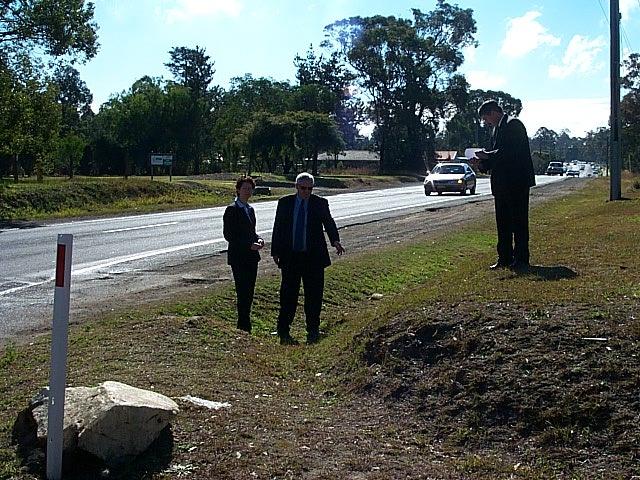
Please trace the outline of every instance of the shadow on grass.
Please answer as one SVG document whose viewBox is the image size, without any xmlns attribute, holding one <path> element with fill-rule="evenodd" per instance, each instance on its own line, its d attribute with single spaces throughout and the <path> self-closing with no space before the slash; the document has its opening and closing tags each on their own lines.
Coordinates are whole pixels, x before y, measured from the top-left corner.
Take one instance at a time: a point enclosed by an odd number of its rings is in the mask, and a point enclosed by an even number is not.
<svg viewBox="0 0 640 480">
<path fill-rule="evenodd" d="M 37 228 L 43 226 L 43 224 L 39 222 L 22 220 L 0 220 L 0 231 L 4 229 L 26 229 Z"/>
<path fill-rule="evenodd" d="M 537 277 L 536 280 L 547 281 L 555 281 L 563 279 L 571 279 L 578 276 L 578 273 L 569 268 L 564 266 L 551 266 L 531 265 L 526 269 L 515 271 L 519 274 L 524 274 Z"/>
<path fill-rule="evenodd" d="M 63 479 L 68 480 L 88 480 L 102 478 L 108 478 L 112 480 L 140 480 L 149 478 L 154 474 L 166 471 L 170 466 L 172 459 L 174 447 L 174 441 L 171 427 L 167 426 L 145 452 L 136 457 L 125 457 L 118 466 L 108 467 L 97 457 L 79 450 L 63 457 Z M 22 465 L 26 471 L 41 478 L 46 478 L 46 455 L 43 449 L 31 446 L 18 448 L 18 453 L 22 460 Z"/>
</svg>

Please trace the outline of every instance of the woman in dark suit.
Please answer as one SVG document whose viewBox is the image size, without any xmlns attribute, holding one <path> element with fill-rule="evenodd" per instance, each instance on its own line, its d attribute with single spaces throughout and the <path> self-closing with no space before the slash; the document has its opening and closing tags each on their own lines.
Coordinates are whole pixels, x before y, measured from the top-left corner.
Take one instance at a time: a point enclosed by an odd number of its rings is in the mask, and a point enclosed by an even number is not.
<svg viewBox="0 0 640 480">
<path fill-rule="evenodd" d="M 236 190 L 237 196 L 233 203 L 226 208 L 223 219 L 223 234 L 229 244 L 228 251 L 228 262 L 232 270 L 236 289 L 238 318 L 237 323 L 237 328 L 251 333 L 250 311 L 253 299 L 259 261 L 260 257 L 259 252 L 264 246 L 264 240 L 256 234 L 256 219 L 254 210 L 247 202 L 252 195 L 255 187 L 255 181 L 250 177 L 241 177 L 236 183 Z"/>
</svg>

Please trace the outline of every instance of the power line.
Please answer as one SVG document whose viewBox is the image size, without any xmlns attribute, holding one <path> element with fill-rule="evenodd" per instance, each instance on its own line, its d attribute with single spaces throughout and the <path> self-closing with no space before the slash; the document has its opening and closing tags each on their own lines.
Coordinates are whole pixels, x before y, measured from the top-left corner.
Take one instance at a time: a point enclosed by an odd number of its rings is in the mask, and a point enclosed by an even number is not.
<svg viewBox="0 0 640 480">
<path fill-rule="evenodd" d="M 598 2 L 605 18 L 607 22 L 607 24 L 609 23 L 609 19 L 605 10 L 602 4 L 601 0 L 598 0 Z M 640 0 L 638 0 L 639 1 L 640 3 Z"/>
<path fill-rule="evenodd" d="M 623 40 L 627 47 L 629 51 L 633 51 L 630 41 L 628 37 L 624 28 L 620 21 L 621 33 L 622 31 L 622 36 L 621 40 Z M 607 22 L 608 24 L 610 21 L 606 12 L 602 4 L 602 0 L 598 0 L 598 3 Z M 637 0 L 639 4 L 640 4 L 640 0 Z"/>
<path fill-rule="evenodd" d="M 627 47 L 630 52 L 633 52 L 633 48 L 632 48 L 628 37 L 624 28 L 622 24 L 620 24 L 624 41 Z M 640 3 L 640 0 L 638 0 L 639 1 Z"/>
</svg>

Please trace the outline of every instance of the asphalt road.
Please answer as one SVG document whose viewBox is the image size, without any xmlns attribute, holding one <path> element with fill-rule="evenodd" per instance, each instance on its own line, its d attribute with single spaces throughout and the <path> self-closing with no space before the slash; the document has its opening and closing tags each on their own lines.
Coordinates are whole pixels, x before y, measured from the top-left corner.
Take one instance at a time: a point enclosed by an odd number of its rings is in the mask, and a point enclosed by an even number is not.
<svg viewBox="0 0 640 480">
<path fill-rule="evenodd" d="M 109 280 L 124 272 L 138 272 L 137 281 L 145 281 L 144 272 L 158 271 L 168 264 L 174 265 L 215 251 L 220 252 L 227 248 L 222 233 L 222 219 L 224 207 L 58 223 L 44 223 L 32 228 L 16 228 L 0 229 L 0 250 L 2 257 L 2 269 L 0 279 L 0 343 L 30 330 L 42 328 L 43 318 L 52 317 L 53 303 L 56 244 L 58 234 L 73 234 L 72 300 L 76 291 L 84 295 L 109 296 L 115 304 L 120 293 L 109 287 Z M 425 196 L 421 185 L 379 190 L 332 195 L 328 197 L 332 213 L 340 228 L 364 222 L 408 214 L 447 204 L 453 206 L 462 202 L 476 201 L 491 194 L 488 179 L 479 179 L 476 196 L 451 194 Z M 268 242 L 273 223 L 276 201 L 253 203 L 258 221 L 257 229 Z M 538 185 L 564 180 L 565 177 L 537 176 Z"/>
</svg>

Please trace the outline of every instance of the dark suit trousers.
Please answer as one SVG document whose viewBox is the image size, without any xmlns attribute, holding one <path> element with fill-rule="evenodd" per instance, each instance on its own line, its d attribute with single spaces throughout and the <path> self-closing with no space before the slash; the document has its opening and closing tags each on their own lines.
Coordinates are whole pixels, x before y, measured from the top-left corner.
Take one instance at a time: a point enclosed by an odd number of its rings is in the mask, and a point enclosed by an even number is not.
<svg viewBox="0 0 640 480">
<path fill-rule="evenodd" d="M 234 279 L 237 298 L 237 310 L 238 316 L 237 323 L 237 327 L 247 331 L 251 331 L 251 324 L 250 315 L 258 269 L 258 261 L 254 262 L 247 262 L 243 264 L 231 264 Z"/>
<path fill-rule="evenodd" d="M 513 261 L 529 263 L 529 222 L 528 218 L 529 204 L 529 188 L 520 191 L 495 196 L 495 209 L 498 238 L 497 249 L 499 261 L 503 263 L 508 264 Z"/>
<path fill-rule="evenodd" d="M 304 286 L 304 308 L 306 320 L 307 334 L 315 334 L 319 333 L 320 317 L 323 297 L 324 279 L 324 267 L 308 261 L 307 255 L 303 253 L 294 253 L 291 261 L 281 267 L 280 310 L 278 320 L 277 331 L 280 336 L 288 335 L 296 312 L 301 281 Z"/>
</svg>

